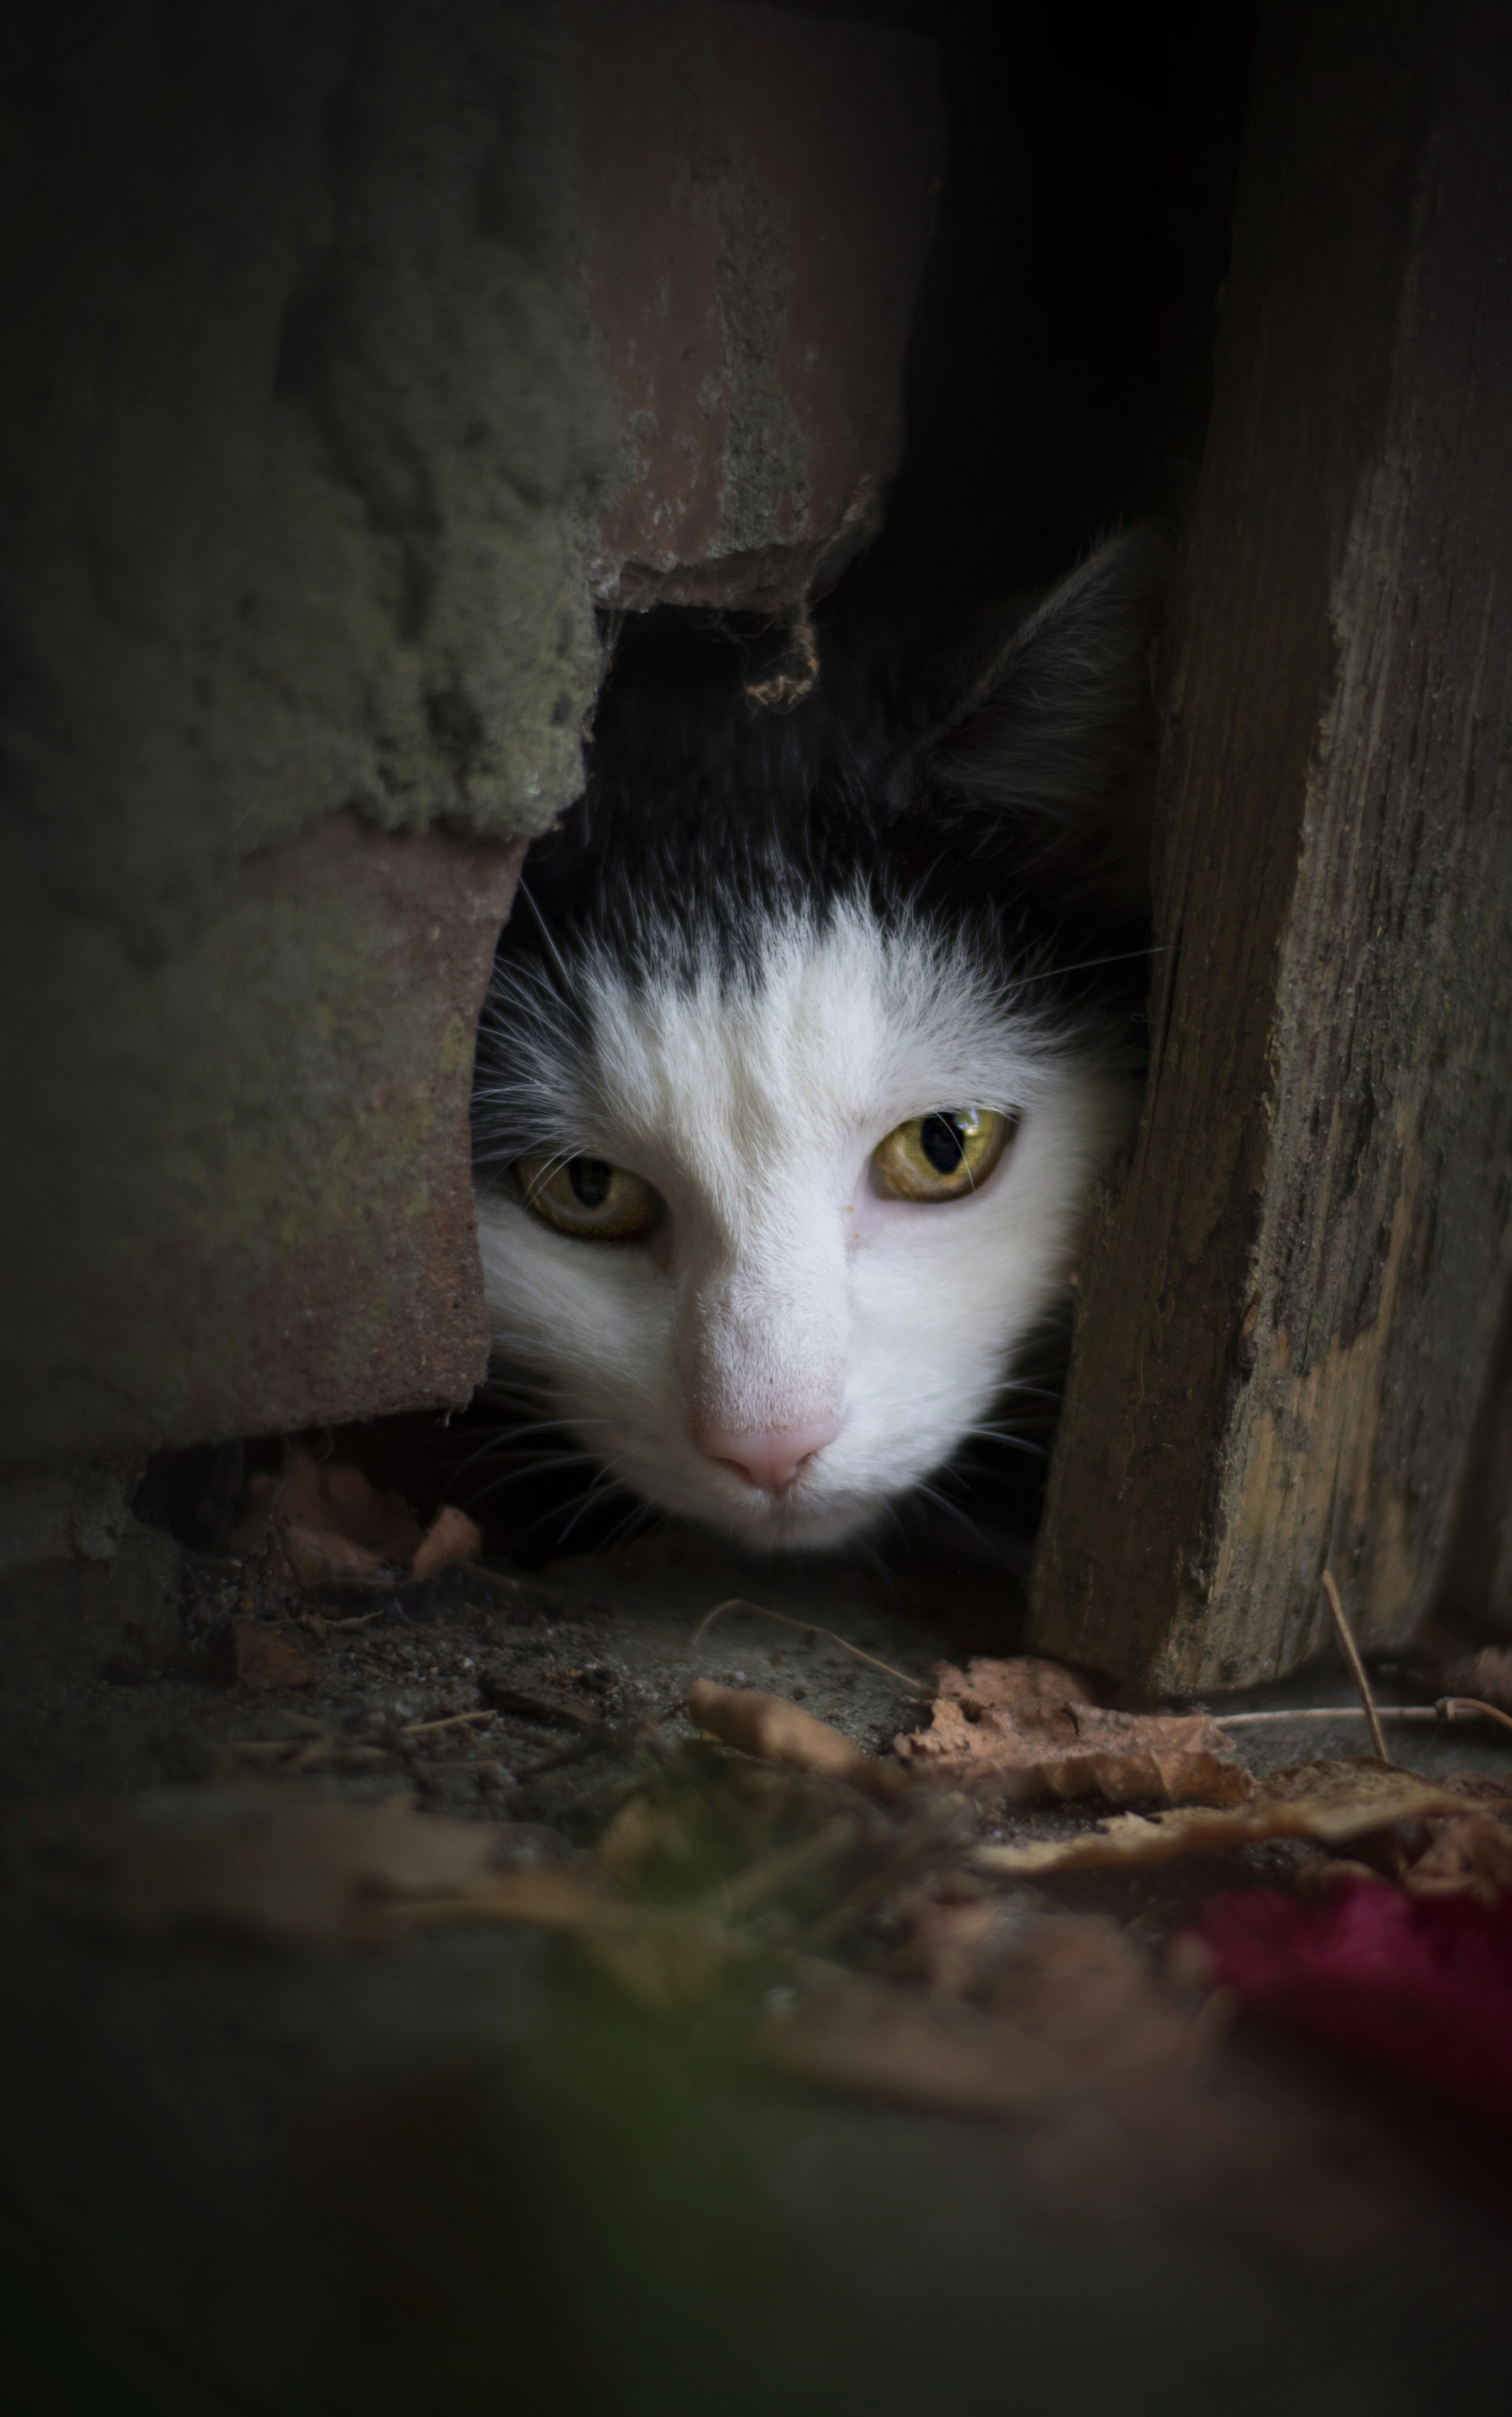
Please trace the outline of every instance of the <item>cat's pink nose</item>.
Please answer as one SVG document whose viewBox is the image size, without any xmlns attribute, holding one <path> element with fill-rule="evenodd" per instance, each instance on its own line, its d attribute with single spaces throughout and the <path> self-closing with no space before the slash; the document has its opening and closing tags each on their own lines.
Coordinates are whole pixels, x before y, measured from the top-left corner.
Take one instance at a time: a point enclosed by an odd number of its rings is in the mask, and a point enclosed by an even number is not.
<svg viewBox="0 0 1512 2417">
<path fill-rule="evenodd" d="M 695 1428 L 695 1438 L 702 1452 L 714 1461 L 731 1467 L 754 1486 L 777 1497 L 786 1493 L 812 1459 L 838 1437 L 840 1421 L 831 1419 L 801 1427 L 746 1433 L 719 1432 Z"/>
</svg>

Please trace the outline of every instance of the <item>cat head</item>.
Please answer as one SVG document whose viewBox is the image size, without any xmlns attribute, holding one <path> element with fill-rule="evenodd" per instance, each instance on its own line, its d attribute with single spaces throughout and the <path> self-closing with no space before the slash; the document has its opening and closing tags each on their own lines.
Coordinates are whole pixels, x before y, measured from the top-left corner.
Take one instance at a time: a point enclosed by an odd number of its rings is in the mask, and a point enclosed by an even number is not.
<svg viewBox="0 0 1512 2417">
<path fill-rule="evenodd" d="M 758 1547 L 829 1546 L 872 1525 L 999 1415 L 1016 1361 L 1062 1302 L 1092 1178 L 1127 1132 L 1137 1101 L 1152 639 L 1164 563 L 1157 546 L 1138 536 L 1105 547 L 1024 621 L 982 632 L 949 677 L 841 662 L 791 715 L 753 709 L 740 657 L 718 628 L 649 616 L 616 657 L 600 703 L 586 796 L 528 861 L 521 904 L 502 941 L 480 1042 L 475 1114 L 485 1277 L 497 1360 L 632 1494 Z"/>
</svg>

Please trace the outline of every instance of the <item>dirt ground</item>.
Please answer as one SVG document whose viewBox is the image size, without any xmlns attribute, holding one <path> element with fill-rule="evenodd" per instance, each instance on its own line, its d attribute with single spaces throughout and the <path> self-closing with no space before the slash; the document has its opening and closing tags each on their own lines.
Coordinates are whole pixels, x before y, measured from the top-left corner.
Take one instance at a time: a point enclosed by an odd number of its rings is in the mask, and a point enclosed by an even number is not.
<svg viewBox="0 0 1512 2417">
<path fill-rule="evenodd" d="M 1252 2138 L 1292 2144 L 1277 2171 L 1106 2152 L 1107 2111 L 1092 2102 L 1051 2139 L 1008 2118 L 923 2110 L 774 2071 L 749 2053 L 753 2020 L 805 1986 L 826 1914 L 813 1896 L 765 1925 L 740 1981 L 649 1992 L 544 1926 L 454 1923 L 379 1943 L 255 1938 L 212 1923 L 146 1935 L 12 1887 L 6 1896 L 0 2038 L 10 2113 L 5 2252 L 13 2408 L 38 2410 L 436 2413 L 461 2404 L 580 2412 L 1203 2410 L 1363 2417 L 1501 2407 L 1509 2220 L 1504 2145 L 1363 2068 L 1241 2027 L 1224 2045 L 1223 2085 Z M 581 1872 L 630 1799 L 695 1810 L 736 1893 L 779 1818 L 741 1756 L 701 1741 L 680 1705 L 695 1678 L 772 1688 L 877 1754 L 918 1721 L 934 1663 L 1012 1648 L 1018 1601 L 1012 1573 L 985 1550 L 776 1573 L 688 1534 L 668 1531 L 531 1571 L 468 1563 L 381 1596 L 289 1587 L 254 1563 L 184 1554 L 183 1636 L 165 1663 L 125 1652 L 97 1678 L 40 1650 L 0 1707 L 5 1792 L 14 1828 L 38 1801 L 192 1790 L 263 1790 L 283 1801 L 392 1803 L 496 1826 L 499 1870 Z M 1275 1843 L 1128 1876 L 1090 1875 L 1019 1893 L 1025 1909 L 1111 1914 L 1151 1957 L 1216 1888 L 1290 1877 L 1301 1849 Z M 1339 1705 L 1338 1719 L 1249 1731 L 1254 1769 L 1363 1748 L 1343 1672 L 1319 1666 L 1255 1702 Z M 1423 1772 L 1512 1770 L 1502 1744 L 1417 1731 L 1401 1756 Z M 1108 1809 L 1096 1804 L 1005 1812 L 984 1832 L 999 1840 L 1072 1835 Z M 865 1923 L 823 1950 L 835 1969 L 876 1968 L 888 1939 Z"/>
</svg>

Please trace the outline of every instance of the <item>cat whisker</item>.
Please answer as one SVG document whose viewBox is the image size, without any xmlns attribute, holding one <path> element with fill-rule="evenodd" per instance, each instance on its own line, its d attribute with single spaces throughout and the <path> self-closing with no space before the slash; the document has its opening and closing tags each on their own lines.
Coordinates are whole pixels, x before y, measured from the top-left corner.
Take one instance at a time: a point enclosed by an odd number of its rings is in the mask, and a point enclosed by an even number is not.
<svg viewBox="0 0 1512 2417">
<path fill-rule="evenodd" d="M 1044 1459 L 1049 1457 L 1048 1448 L 1020 1436 L 999 1430 L 972 1428 L 965 1430 L 965 1435 L 973 1439 L 999 1445 L 1024 1452 L 1032 1456 Z"/>
<path fill-rule="evenodd" d="M 576 1507 L 574 1517 L 561 1532 L 559 1542 L 564 1542 L 572 1526 L 582 1516 L 593 1497 L 604 1498 L 604 1491 L 597 1480 L 578 1495 L 569 1497 L 565 1503 L 554 1504 L 526 1525 L 512 1541 L 516 1549 L 538 1529 L 562 1517 L 565 1513 Z"/>
<path fill-rule="evenodd" d="M 990 1549 L 990 1541 L 979 1524 L 972 1519 L 955 1503 L 930 1484 L 925 1483 L 915 1489 L 917 1495 L 951 1518 L 969 1534 L 975 1543 Z"/>
<path fill-rule="evenodd" d="M 455 1475 L 458 1481 L 491 1453 L 511 1450 L 525 1437 L 568 1428 L 567 1421 L 550 1420 L 521 1427 L 502 1424 L 476 1446 L 458 1467 Z"/>
<path fill-rule="evenodd" d="M 522 1467 L 509 1471 L 487 1484 L 473 1489 L 468 1496 L 467 1507 L 472 1508 L 510 1486 L 530 1479 L 537 1478 L 552 1470 L 594 1464 L 595 1455 L 585 1452 L 530 1460 Z"/>
<path fill-rule="evenodd" d="M 637 1501 L 604 1540 L 600 1549 L 606 1553 L 613 1551 L 639 1532 L 654 1525 L 659 1515 L 653 1505 Z"/>
<path fill-rule="evenodd" d="M 560 1541 L 564 1543 L 595 1500 L 607 1498 L 614 1493 L 627 1491 L 623 1482 L 607 1469 L 586 1490 L 571 1518 L 561 1531 Z"/>
<path fill-rule="evenodd" d="M 1016 978 L 1010 987 L 1010 996 L 1042 981 L 1063 978 L 1117 964 L 1151 957 L 1165 950 L 1160 946 L 1147 946 L 1094 959 L 1081 961 L 1068 966 L 1052 966 L 1042 972 Z"/>
</svg>

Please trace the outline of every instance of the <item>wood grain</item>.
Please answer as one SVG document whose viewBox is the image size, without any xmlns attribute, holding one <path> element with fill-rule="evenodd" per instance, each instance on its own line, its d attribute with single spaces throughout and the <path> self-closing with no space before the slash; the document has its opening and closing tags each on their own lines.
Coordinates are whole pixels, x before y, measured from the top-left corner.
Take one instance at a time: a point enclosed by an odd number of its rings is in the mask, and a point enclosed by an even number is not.
<svg viewBox="0 0 1512 2417">
<path fill-rule="evenodd" d="M 1468 0 L 1399 8 L 1302 5 L 1268 16 L 1247 145 L 1212 427 L 1186 554 L 1165 737 L 1150 1090 L 1132 1161 L 1098 1204 L 1082 1271 L 1079 1334 L 1032 1604 L 1036 1645 L 1168 1689 L 1242 1685 L 1294 1666 L 1321 1636 L 1320 1573 L 1331 1560 L 1362 1642 L 1400 1639 L 1429 1602 L 1506 1279 L 1512 1229 L 1512 690 L 1508 664 L 1512 583 L 1512 12 Z"/>
</svg>

